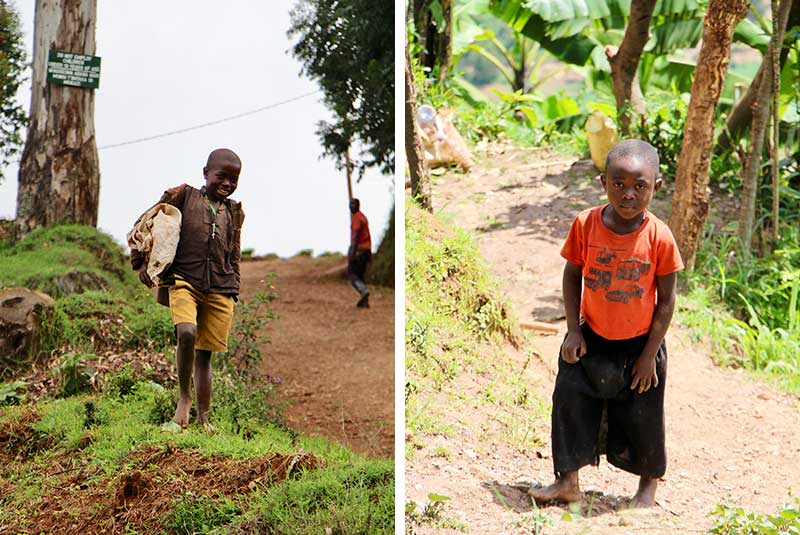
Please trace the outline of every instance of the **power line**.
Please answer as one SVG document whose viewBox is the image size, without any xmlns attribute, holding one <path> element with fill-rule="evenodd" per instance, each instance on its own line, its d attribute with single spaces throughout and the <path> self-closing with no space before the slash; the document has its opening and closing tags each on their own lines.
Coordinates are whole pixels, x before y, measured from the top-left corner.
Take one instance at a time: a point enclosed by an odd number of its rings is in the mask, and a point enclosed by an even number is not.
<svg viewBox="0 0 800 535">
<path fill-rule="evenodd" d="M 176 130 L 168 132 L 122 142 L 103 146 L 97 149 L 100 150 L 135 144 L 175 135 L 219 124 L 237 119 L 281 106 L 322 92 L 321 90 L 318 90 L 307 93 L 245 112 L 213 121 Z"/>
</svg>

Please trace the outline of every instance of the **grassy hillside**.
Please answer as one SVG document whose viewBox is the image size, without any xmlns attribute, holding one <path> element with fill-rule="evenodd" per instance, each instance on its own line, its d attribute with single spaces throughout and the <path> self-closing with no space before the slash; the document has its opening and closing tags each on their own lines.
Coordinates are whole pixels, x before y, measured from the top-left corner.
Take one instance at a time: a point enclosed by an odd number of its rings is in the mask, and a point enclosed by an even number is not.
<svg viewBox="0 0 800 535">
<path fill-rule="evenodd" d="M 48 326 L 47 350 L 34 361 L 4 370 L 0 390 L 0 533 L 240 533 L 394 533 L 394 476 L 392 460 L 369 460 L 326 440 L 305 438 L 286 426 L 282 407 L 274 402 L 273 386 L 256 375 L 243 376 L 227 369 L 215 369 L 212 417 L 216 429 L 211 434 L 194 425 L 175 434 L 168 425 L 177 400 L 173 351 L 173 331 L 168 309 L 159 305 L 130 271 L 122 250 L 107 236 L 92 228 L 70 226 L 38 231 L 16 245 L 0 244 L 1 287 L 24 286 L 50 293 L 56 300 L 56 315 Z M 63 276 L 77 272 L 89 273 L 102 289 L 64 296 Z M 229 358 L 215 358 L 215 363 L 232 362 Z M 257 324 L 254 318 L 241 329 Z"/>
</svg>

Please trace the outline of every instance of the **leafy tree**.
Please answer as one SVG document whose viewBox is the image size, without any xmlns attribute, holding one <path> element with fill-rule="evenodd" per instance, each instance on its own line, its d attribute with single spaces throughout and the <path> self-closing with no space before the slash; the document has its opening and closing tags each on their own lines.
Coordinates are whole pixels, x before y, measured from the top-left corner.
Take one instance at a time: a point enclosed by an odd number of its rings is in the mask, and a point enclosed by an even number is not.
<svg viewBox="0 0 800 535">
<path fill-rule="evenodd" d="M 385 174 L 392 173 L 394 166 L 394 4 L 388 0 L 354 0 L 346 2 L 335 0 L 300 0 L 291 13 L 291 27 L 288 33 L 290 38 L 298 38 L 291 52 L 303 65 L 302 73 L 317 81 L 323 89 L 325 103 L 335 116 L 334 120 L 320 122 L 317 131 L 324 149 L 324 155 L 334 158 L 340 168 L 346 167 L 347 151 L 357 143 L 365 148 L 353 164 L 361 175 L 368 167 L 377 167 Z"/>
<path fill-rule="evenodd" d="M 17 91 L 24 79 L 23 75 L 26 61 L 26 56 L 18 16 L 11 5 L 4 1 L 0 0 L 0 183 L 3 179 L 2 167 L 6 166 L 14 155 L 18 153 L 21 142 L 20 132 L 26 123 L 26 116 L 24 110 L 14 99 Z"/>
<path fill-rule="evenodd" d="M 715 114 L 730 59 L 730 48 L 735 28 L 747 13 L 747 0 L 709 0 L 706 17 L 687 117 L 683 142 L 677 166 L 674 191 L 669 225 L 676 239 L 680 253 L 688 269 L 693 270 L 699 240 L 709 211 L 709 199 L 707 189 L 709 178 L 709 169 L 713 144 Z"/>
</svg>

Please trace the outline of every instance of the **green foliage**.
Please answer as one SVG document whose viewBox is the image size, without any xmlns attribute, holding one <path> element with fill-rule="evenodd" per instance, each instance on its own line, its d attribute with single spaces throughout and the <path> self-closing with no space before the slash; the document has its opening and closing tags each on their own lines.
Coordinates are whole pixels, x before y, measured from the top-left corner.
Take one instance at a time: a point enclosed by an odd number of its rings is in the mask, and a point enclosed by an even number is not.
<svg viewBox="0 0 800 535">
<path fill-rule="evenodd" d="M 245 248 L 241 250 L 241 254 L 242 258 L 252 258 L 255 252 L 255 248 Z"/>
<path fill-rule="evenodd" d="M 86 363 L 98 359 L 97 355 L 76 353 L 63 355 L 60 363 L 56 370 L 56 375 L 60 383 L 60 392 L 61 396 L 66 397 L 89 391 L 94 388 L 97 375 L 96 369 Z"/>
<path fill-rule="evenodd" d="M 297 40 L 291 49 L 293 54 L 303 65 L 303 73 L 320 84 L 324 93 L 324 101 L 335 117 L 331 122 L 320 122 L 317 132 L 322 142 L 325 156 L 333 157 L 342 169 L 345 165 L 345 155 L 351 146 L 361 146 L 365 149 L 354 160 L 355 167 L 362 173 L 368 167 L 378 167 L 385 175 L 394 171 L 394 71 L 395 67 L 394 46 L 394 4 L 387 0 L 378 1 L 356 0 L 344 3 L 321 0 L 300 0 L 292 10 L 289 37 Z"/>
<path fill-rule="evenodd" d="M 277 486 L 265 489 L 262 494 L 255 496 L 252 520 L 242 525 L 236 533 L 243 535 L 261 533 L 280 533 L 284 535 L 299 535 L 309 533 L 326 533 L 326 528 L 339 535 L 374 534 L 394 534 L 394 477 L 393 460 L 359 460 L 351 465 L 332 468 L 325 471 L 316 471 L 302 475 L 297 479 L 290 479 Z"/>
<path fill-rule="evenodd" d="M 0 2 L 0 184 L 3 180 L 2 169 L 9 164 L 12 158 L 19 153 L 19 149 L 22 143 L 21 132 L 23 128 L 27 123 L 27 116 L 22 106 L 15 100 L 17 91 L 25 79 L 26 59 L 25 46 L 18 16 L 13 6 L 7 2 Z"/>
<path fill-rule="evenodd" d="M 227 372 L 235 375 L 241 380 L 252 382 L 257 378 L 257 373 L 262 364 L 263 357 L 261 347 L 271 343 L 268 337 L 262 333 L 269 322 L 278 318 L 277 314 L 270 308 L 270 304 L 276 299 L 274 288 L 271 283 L 274 273 L 266 274 L 259 282 L 259 288 L 250 300 L 240 302 L 235 318 L 234 325 L 228 343 L 228 351 L 220 356 L 223 367 Z"/>
<path fill-rule="evenodd" d="M 714 524 L 708 533 L 719 535 L 800 535 L 800 501 L 795 500 L 792 504 L 787 505 L 775 515 L 767 515 L 749 511 L 743 508 L 724 505 L 720 505 L 708 515 L 714 519 Z"/>
<path fill-rule="evenodd" d="M 800 270 L 797 266 L 800 259 L 800 235 L 786 228 L 777 249 L 766 257 L 757 257 L 739 248 L 737 237 L 711 232 L 698 251 L 696 270 L 686 275 L 690 293 L 682 308 L 686 323 L 693 328 L 698 335 L 711 340 L 715 356 L 720 364 L 746 368 L 772 378 L 789 391 L 800 393 Z"/>
<path fill-rule="evenodd" d="M 27 383 L 23 381 L 14 381 L 16 382 L 0 383 L 0 407 L 12 405 L 17 405 L 24 401 L 27 393 Z"/>
<path fill-rule="evenodd" d="M 242 514 L 242 510 L 238 505 L 228 498 L 215 499 L 207 498 L 192 498 L 190 494 L 186 494 L 177 500 L 175 506 L 169 514 L 170 518 L 166 523 L 166 527 L 173 533 L 181 535 L 197 535 L 210 533 L 213 529 L 230 524 L 234 519 Z"/>
<path fill-rule="evenodd" d="M 370 264 L 367 274 L 367 282 L 389 287 L 394 287 L 395 280 L 394 276 L 395 268 L 395 210 L 393 205 L 390 215 L 388 223 L 379 247 Z"/>
<path fill-rule="evenodd" d="M 297 253 L 296 252 L 295 257 L 304 257 L 308 258 L 313 257 L 313 249 L 302 249 Z"/>
</svg>

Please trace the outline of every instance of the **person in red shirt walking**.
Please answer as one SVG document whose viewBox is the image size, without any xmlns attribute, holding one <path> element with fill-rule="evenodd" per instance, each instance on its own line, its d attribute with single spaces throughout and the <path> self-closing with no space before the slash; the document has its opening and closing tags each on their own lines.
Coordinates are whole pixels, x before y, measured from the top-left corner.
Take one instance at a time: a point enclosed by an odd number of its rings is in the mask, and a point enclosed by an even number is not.
<svg viewBox="0 0 800 535">
<path fill-rule="evenodd" d="M 563 293 L 568 331 L 560 349 L 559 368 L 553 395 L 552 426 L 552 444 L 555 482 L 547 487 L 532 487 L 528 494 L 537 501 L 561 500 L 571 502 L 581 500 L 578 472 L 581 467 L 599 462 L 599 454 L 604 453 L 611 464 L 639 476 L 639 489 L 630 504 L 645 507 L 653 506 L 658 480 L 666 471 L 664 399 L 668 353 L 664 341 L 674 311 L 676 275 L 683 266 L 673 235 L 667 226 L 647 210 L 652 194 L 660 188 L 659 158 L 655 149 L 645 141 L 630 139 L 615 145 L 608 154 L 605 171 L 600 177 L 609 203 L 581 212 L 575 219 L 560 254 L 566 261 L 563 277 Z M 600 429 L 606 413 L 607 437 Z"/>
<path fill-rule="evenodd" d="M 351 240 L 348 252 L 348 276 L 352 285 L 361 294 L 356 306 L 360 308 L 369 308 L 369 294 L 365 282 L 365 273 L 371 257 L 371 241 L 367 217 L 360 210 L 360 201 L 354 197 L 350 200 L 351 222 Z"/>
</svg>

